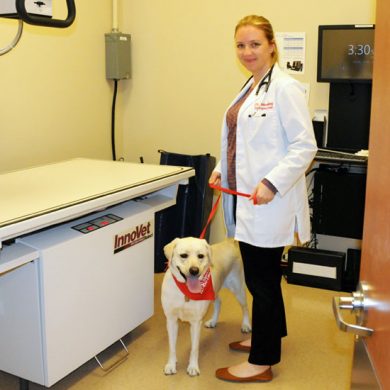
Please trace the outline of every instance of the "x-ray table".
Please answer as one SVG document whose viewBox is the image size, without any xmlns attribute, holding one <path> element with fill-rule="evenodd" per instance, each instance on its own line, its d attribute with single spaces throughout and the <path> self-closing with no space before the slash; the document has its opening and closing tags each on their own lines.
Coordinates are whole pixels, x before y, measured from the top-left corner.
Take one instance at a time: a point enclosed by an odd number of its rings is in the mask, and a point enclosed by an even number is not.
<svg viewBox="0 0 390 390">
<path fill-rule="evenodd" d="M 67 161 L 1 174 L 0 181 L 0 369 L 24 379 L 49 387 L 118 340 L 153 315 L 154 229 L 154 213 L 175 204 L 178 185 L 185 184 L 194 173 L 192 168 L 83 159 L 75 159 Z"/>
</svg>

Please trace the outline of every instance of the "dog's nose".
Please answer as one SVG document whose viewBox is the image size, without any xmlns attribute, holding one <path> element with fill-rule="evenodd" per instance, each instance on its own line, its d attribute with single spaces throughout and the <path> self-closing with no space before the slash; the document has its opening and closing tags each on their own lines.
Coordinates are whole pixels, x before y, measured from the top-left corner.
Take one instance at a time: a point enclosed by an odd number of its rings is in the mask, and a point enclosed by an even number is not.
<svg viewBox="0 0 390 390">
<path fill-rule="evenodd" d="M 190 274 L 194 276 L 198 275 L 199 271 L 199 268 L 194 266 L 189 269 Z"/>
</svg>

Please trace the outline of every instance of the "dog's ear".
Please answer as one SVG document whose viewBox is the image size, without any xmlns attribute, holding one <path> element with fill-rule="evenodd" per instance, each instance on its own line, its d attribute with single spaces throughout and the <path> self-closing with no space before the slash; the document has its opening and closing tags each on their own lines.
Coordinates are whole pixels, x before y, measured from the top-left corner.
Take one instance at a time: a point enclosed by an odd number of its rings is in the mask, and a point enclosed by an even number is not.
<svg viewBox="0 0 390 390">
<path fill-rule="evenodd" d="M 204 241 L 207 254 L 209 261 L 210 266 L 213 266 L 212 256 L 212 252 L 211 247 L 205 239 L 202 240 Z"/>
<path fill-rule="evenodd" d="M 172 257 L 173 251 L 176 244 L 179 239 L 177 238 L 172 241 L 164 246 L 163 251 L 164 249 L 164 254 L 167 260 L 170 261 Z"/>
</svg>

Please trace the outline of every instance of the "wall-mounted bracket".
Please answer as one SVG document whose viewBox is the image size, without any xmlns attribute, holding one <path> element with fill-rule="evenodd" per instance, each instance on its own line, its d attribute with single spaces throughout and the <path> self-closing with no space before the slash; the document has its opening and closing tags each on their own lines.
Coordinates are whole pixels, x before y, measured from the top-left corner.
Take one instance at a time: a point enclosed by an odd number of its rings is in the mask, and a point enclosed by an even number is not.
<svg viewBox="0 0 390 390">
<path fill-rule="evenodd" d="M 76 9 L 75 5 L 74 0 L 66 0 L 68 13 L 67 18 L 63 20 L 59 19 L 53 19 L 38 15 L 34 15 L 27 12 L 25 1 L 27 0 L 16 0 L 16 8 L 18 16 L 20 19 L 29 24 L 48 27 L 65 28 L 70 26 L 74 22 L 76 14 Z"/>
</svg>

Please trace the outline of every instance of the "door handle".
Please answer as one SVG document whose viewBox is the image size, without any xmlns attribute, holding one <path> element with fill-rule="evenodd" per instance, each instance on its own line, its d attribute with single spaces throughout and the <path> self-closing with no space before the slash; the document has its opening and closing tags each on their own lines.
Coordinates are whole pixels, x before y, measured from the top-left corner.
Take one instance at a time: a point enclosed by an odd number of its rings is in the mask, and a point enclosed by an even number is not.
<svg viewBox="0 0 390 390">
<path fill-rule="evenodd" d="M 372 335 L 374 331 L 373 329 L 363 326 L 365 321 L 366 314 L 367 308 L 365 305 L 366 294 L 367 290 L 367 286 L 363 283 L 359 283 L 357 291 L 353 292 L 351 297 L 333 297 L 333 310 L 337 325 L 340 330 L 358 335 L 358 336 L 367 337 Z M 345 309 L 355 312 L 357 319 L 357 323 L 353 324 L 346 322 L 343 318 L 342 314 L 342 310 L 347 310 Z"/>
</svg>

